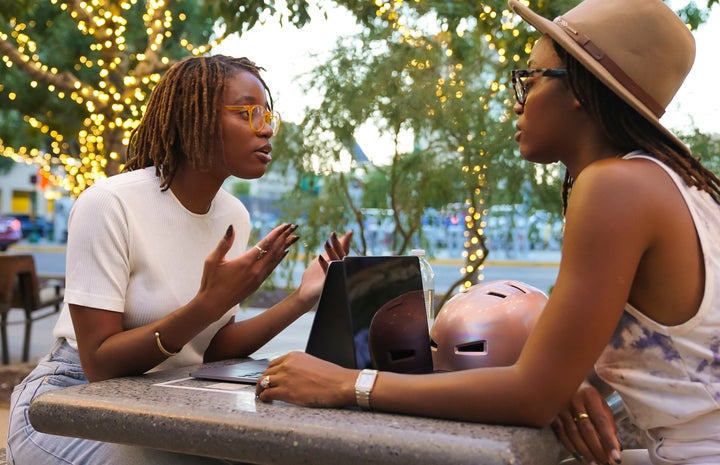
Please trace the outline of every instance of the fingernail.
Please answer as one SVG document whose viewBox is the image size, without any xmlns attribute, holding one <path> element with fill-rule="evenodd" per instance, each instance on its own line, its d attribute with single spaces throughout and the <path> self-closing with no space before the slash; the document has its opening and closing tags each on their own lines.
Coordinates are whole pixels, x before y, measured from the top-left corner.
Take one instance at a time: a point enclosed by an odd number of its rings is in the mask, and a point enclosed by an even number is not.
<svg viewBox="0 0 720 465">
<path fill-rule="evenodd" d="M 331 236 L 333 239 L 337 238 L 336 232 L 332 231 L 334 232 L 331 232 Z"/>
<path fill-rule="evenodd" d="M 233 232 L 233 225 L 231 224 L 227 229 L 225 234 L 225 238 L 228 239 L 230 238 Z"/>
<path fill-rule="evenodd" d="M 575 460 L 575 461 L 579 462 L 583 462 L 583 456 L 576 452 L 572 452 L 572 455 Z"/>
<path fill-rule="evenodd" d="M 622 463 L 621 459 L 621 455 L 619 451 L 617 449 L 613 449 L 610 454 L 611 457 L 616 464 L 620 464 Z"/>
</svg>

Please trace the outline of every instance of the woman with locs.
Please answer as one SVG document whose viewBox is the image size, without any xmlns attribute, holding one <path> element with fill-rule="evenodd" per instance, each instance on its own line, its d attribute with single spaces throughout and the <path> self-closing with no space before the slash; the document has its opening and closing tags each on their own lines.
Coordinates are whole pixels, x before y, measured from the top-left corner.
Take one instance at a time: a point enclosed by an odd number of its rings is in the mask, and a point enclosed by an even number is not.
<svg viewBox="0 0 720 465">
<path fill-rule="evenodd" d="M 556 284 L 515 365 L 422 375 L 350 370 L 295 352 L 274 360 L 257 386 L 258 397 L 265 401 L 280 400 L 316 407 L 363 406 L 378 410 L 478 422 L 542 427 L 552 424 L 559 438 L 576 459 L 590 463 L 720 464 L 720 368 L 717 363 L 720 337 L 720 182 L 659 119 L 693 65 L 694 39 L 685 24 L 660 0 L 587 0 L 551 22 L 516 0 L 509 0 L 510 8 L 542 33 L 532 49 L 527 69 L 512 71 L 519 152 L 526 160 L 544 164 L 560 162 L 567 168 L 564 186 L 565 224 L 561 260 Z M 608 388 L 617 391 L 631 420 L 646 433 L 648 450 L 621 453 L 612 416 L 600 390 L 585 379 L 594 370 Z"/>
<path fill-rule="evenodd" d="M 220 187 L 229 176 L 251 180 L 262 176 L 271 160 L 271 137 L 275 135 L 281 122 L 258 66 L 248 59 L 218 55 L 186 58 L 171 67 L 153 90 L 141 122 L 132 135 L 126 172 L 95 183 L 78 197 L 69 219 L 65 304 L 53 332 L 56 342 L 51 351 L 12 393 L 7 449 L 9 464 L 214 464 L 222 461 L 142 448 L 46 434 L 36 431 L 28 421 L 28 407 L 33 398 L 46 391 L 73 385 L 218 360 L 249 356 L 312 307 L 319 298 L 329 260 L 342 259 L 348 253 L 351 233 L 338 237 L 333 233 L 325 245 L 324 253 L 313 260 L 303 275 L 300 286 L 285 299 L 253 318 L 235 321 L 238 305 L 256 291 L 298 240 L 295 224 L 282 224 L 248 248 L 251 226 L 248 211 L 239 200 Z"/>
</svg>

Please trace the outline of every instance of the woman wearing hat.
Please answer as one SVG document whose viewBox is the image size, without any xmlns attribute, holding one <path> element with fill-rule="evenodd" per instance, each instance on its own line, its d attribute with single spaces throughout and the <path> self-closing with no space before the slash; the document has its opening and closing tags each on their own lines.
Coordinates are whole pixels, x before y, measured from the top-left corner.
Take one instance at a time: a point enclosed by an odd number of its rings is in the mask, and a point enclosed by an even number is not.
<svg viewBox="0 0 720 465">
<path fill-rule="evenodd" d="M 528 69 L 512 72 L 516 95 L 517 139 L 522 157 L 537 163 L 561 162 L 566 168 L 563 201 L 567 212 L 562 257 L 556 285 L 516 364 L 510 366 L 425 375 L 361 372 L 341 368 L 296 352 L 274 361 L 257 393 L 263 401 L 278 399 L 306 405 L 336 407 L 360 404 L 378 410 L 480 422 L 536 426 L 554 424 L 566 447 L 589 462 L 630 463 L 630 456 L 621 456 L 610 410 L 584 379 L 592 369 L 619 394 L 634 424 L 646 431 L 648 448 L 644 461 L 655 464 L 720 464 L 720 240 L 720 180 L 693 157 L 688 148 L 658 121 L 688 73 L 694 58 L 694 41 L 686 25 L 660 0 L 587 0 L 552 22 L 539 16 L 516 0 L 510 0 L 510 7 L 543 34 L 531 52 Z"/>
</svg>

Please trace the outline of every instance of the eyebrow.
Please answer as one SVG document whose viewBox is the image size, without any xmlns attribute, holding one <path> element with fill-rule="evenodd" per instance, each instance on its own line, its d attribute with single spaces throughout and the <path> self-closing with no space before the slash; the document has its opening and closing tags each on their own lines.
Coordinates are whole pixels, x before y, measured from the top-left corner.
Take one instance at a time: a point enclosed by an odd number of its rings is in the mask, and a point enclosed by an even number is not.
<svg viewBox="0 0 720 465">
<path fill-rule="evenodd" d="M 253 96 L 248 95 L 244 96 L 241 96 L 232 100 L 232 104 L 240 105 L 243 104 L 254 104 L 261 105 L 265 102 L 258 102 L 258 100 Z"/>
</svg>

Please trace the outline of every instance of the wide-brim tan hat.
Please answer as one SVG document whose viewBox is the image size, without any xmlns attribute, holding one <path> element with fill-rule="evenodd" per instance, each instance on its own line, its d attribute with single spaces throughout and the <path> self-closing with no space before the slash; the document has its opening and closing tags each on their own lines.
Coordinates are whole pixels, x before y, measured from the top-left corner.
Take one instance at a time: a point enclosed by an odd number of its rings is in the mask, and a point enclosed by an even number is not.
<svg viewBox="0 0 720 465">
<path fill-rule="evenodd" d="M 510 8 L 541 33 L 550 37 L 628 104 L 672 139 L 682 143 L 677 137 L 660 123 L 660 118 L 680 87 L 692 67 L 695 56 L 695 41 L 689 29 L 675 13 L 661 0 L 586 0 L 564 14 L 551 21 L 539 15 L 517 0 L 509 0 Z"/>
</svg>

